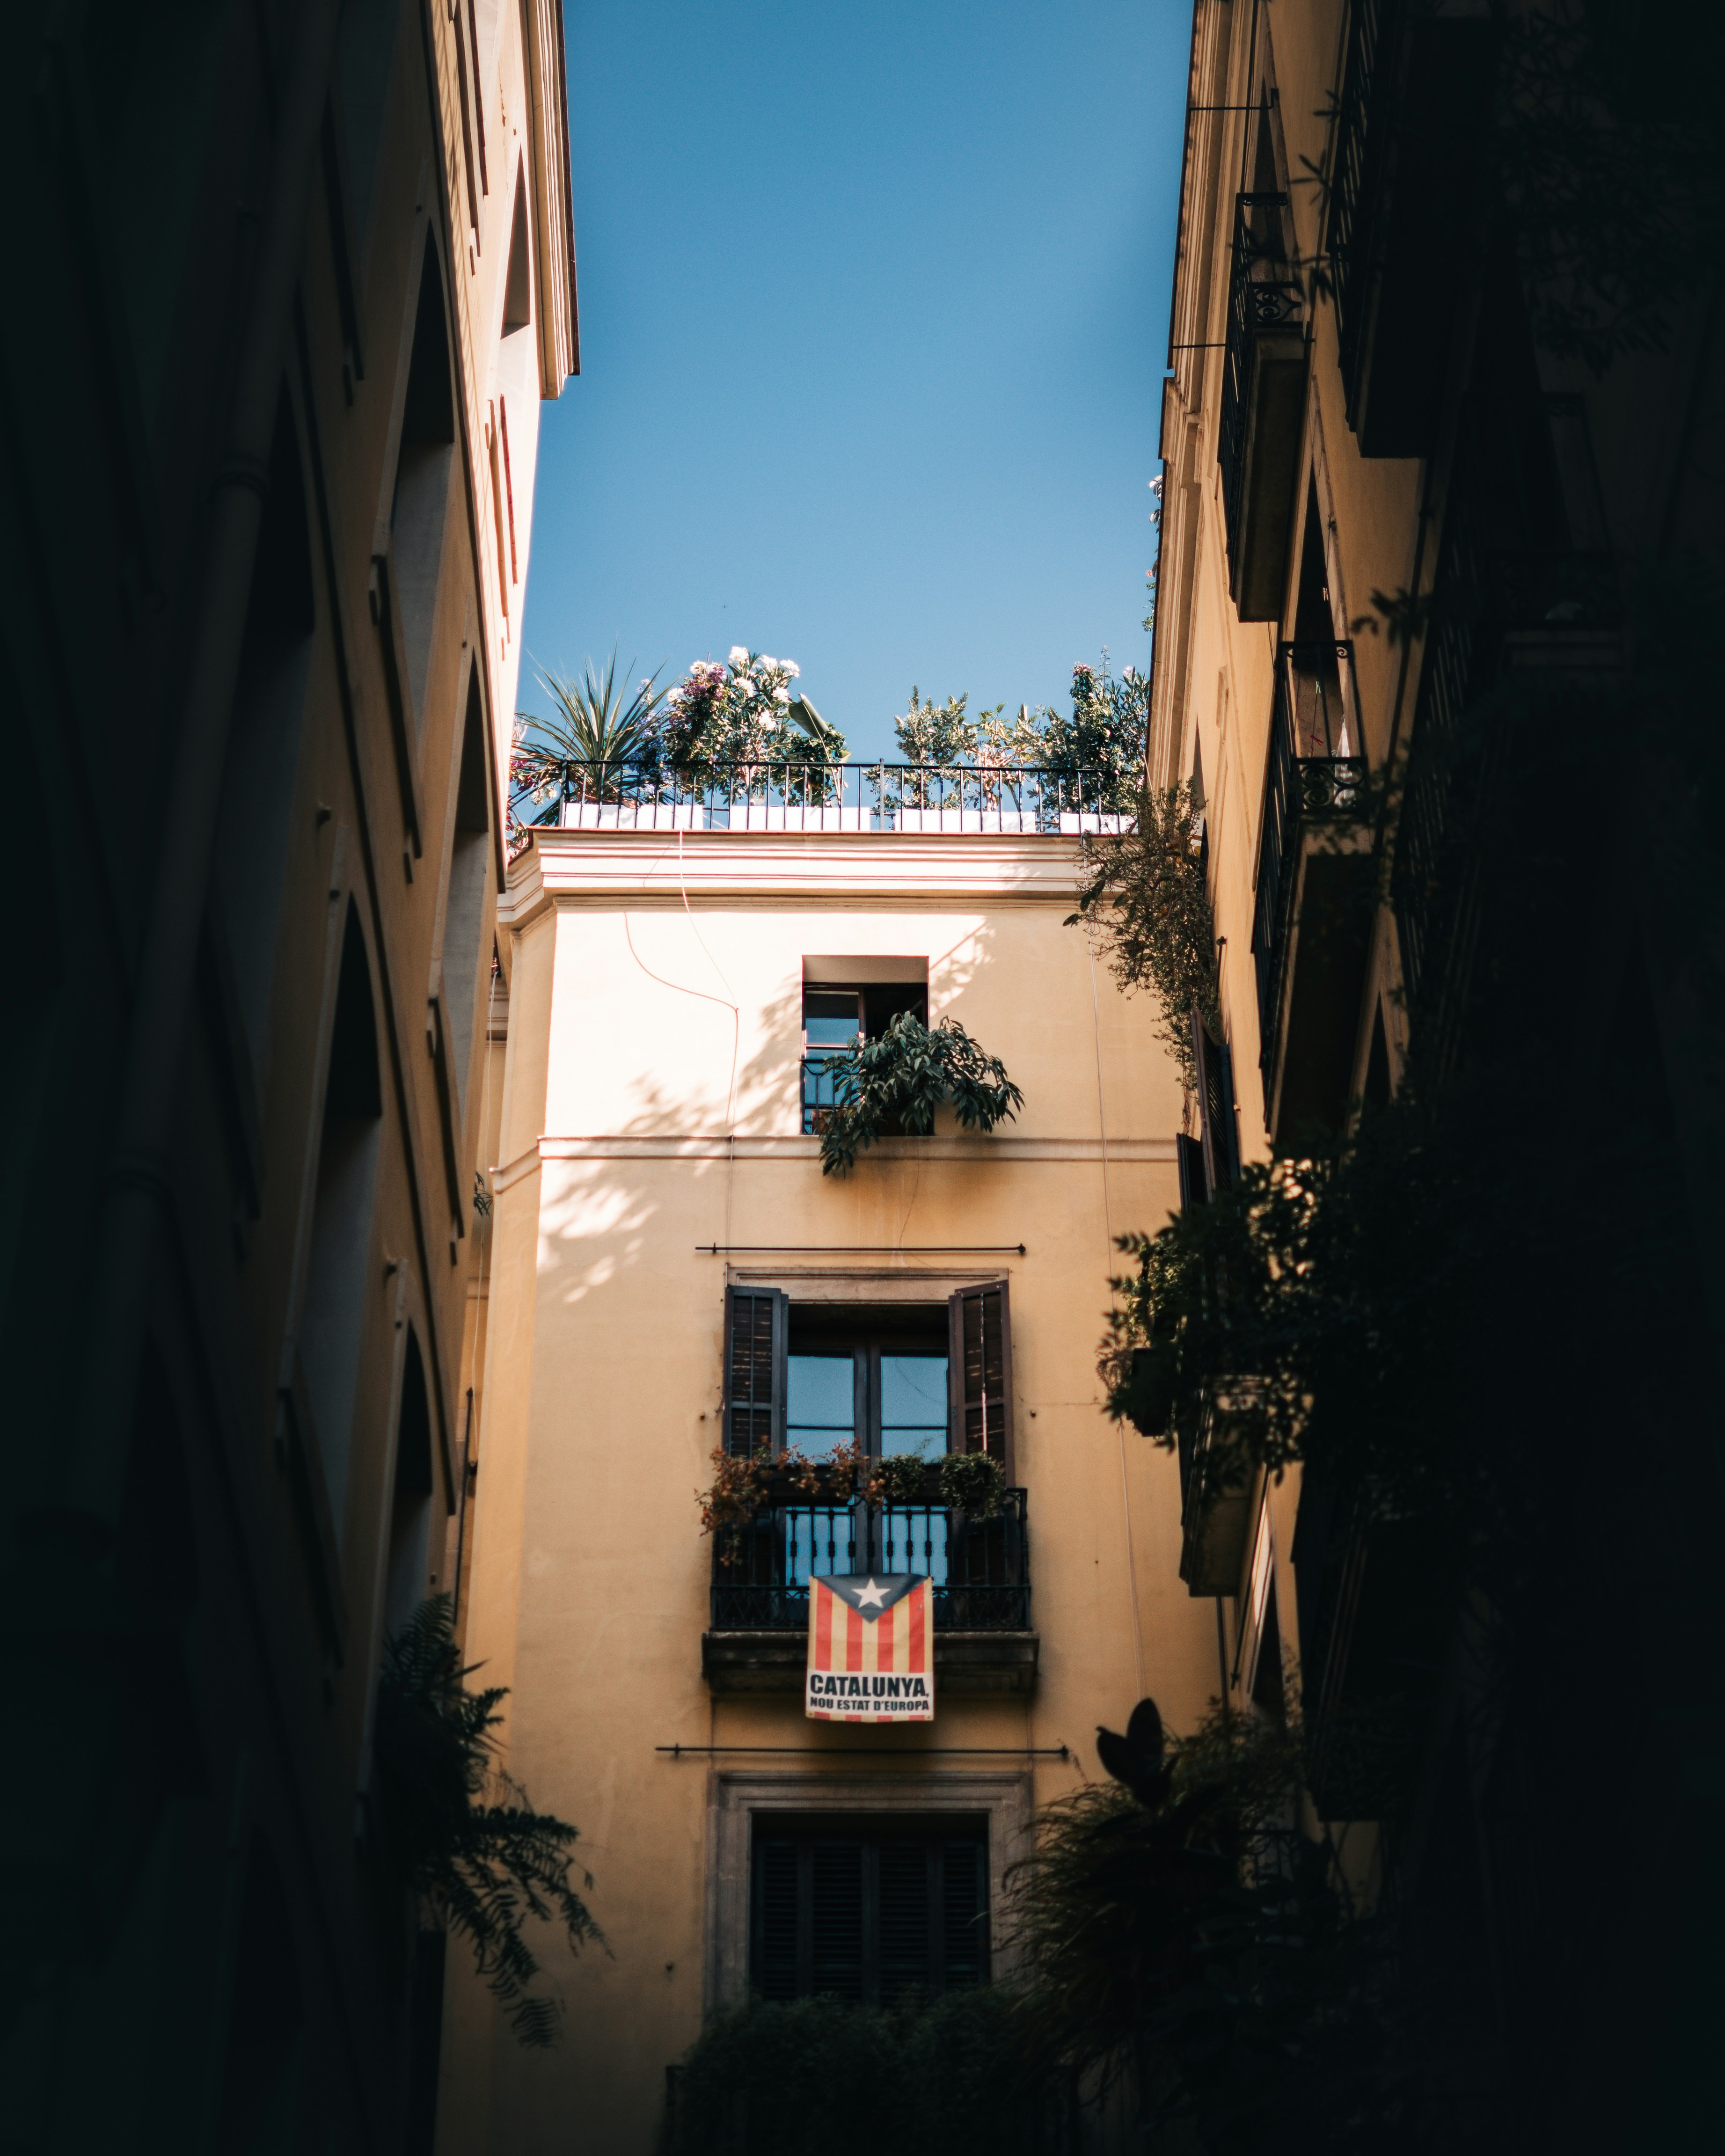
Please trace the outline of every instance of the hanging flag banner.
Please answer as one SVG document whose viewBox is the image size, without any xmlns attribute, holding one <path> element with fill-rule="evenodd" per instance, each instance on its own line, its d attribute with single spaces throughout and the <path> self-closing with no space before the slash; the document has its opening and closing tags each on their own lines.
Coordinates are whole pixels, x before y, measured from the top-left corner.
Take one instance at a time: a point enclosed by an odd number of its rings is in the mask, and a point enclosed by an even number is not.
<svg viewBox="0 0 1725 2156">
<path fill-rule="evenodd" d="M 805 1711 L 809 1718 L 852 1722 L 931 1721 L 934 1716 L 932 1581 L 926 1575 L 889 1573 L 866 1576 L 811 1576 Z"/>
</svg>

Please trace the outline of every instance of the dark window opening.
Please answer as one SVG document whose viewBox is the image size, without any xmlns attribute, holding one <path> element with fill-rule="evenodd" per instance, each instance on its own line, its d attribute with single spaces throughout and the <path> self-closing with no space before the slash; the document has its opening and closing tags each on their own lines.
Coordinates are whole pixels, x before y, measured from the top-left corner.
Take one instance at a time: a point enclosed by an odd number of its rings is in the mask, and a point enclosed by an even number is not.
<svg viewBox="0 0 1725 2156">
<path fill-rule="evenodd" d="M 1253 1703 L 1271 1720 L 1280 1725 L 1286 1719 L 1286 1687 L 1276 1585 L 1272 1581 L 1266 1595 L 1251 1692 Z"/>
<path fill-rule="evenodd" d="M 532 314 L 531 256 L 526 196 L 523 172 L 519 167 L 506 280 L 502 330 L 506 336 L 530 326 Z"/>
<path fill-rule="evenodd" d="M 431 1413 L 423 1358 L 415 1335 L 408 1330 L 398 1430 L 385 1589 L 384 1628 L 391 1635 L 402 1629 L 427 1593 L 434 1485 Z"/>
<path fill-rule="evenodd" d="M 1374 1108 L 1387 1106 L 1391 1102 L 1393 1089 L 1386 1034 L 1381 1005 L 1375 1010 L 1364 1086 L 1364 1105 Z"/>
<path fill-rule="evenodd" d="M 300 1343 L 332 1518 L 341 1536 L 369 1280 L 372 1214 L 382 1127 L 382 1096 L 370 966 L 356 911 L 350 902 L 343 943 L 316 1170 L 311 1254 Z"/>
<path fill-rule="evenodd" d="M 757 1825 L 752 1867 L 751 1984 L 757 1994 L 770 2001 L 823 1996 L 864 2006 L 894 2006 L 950 1990 L 975 1988 L 988 1982 L 988 1842 L 984 1822 L 872 1819 L 844 1822 L 780 1820 Z"/>
<path fill-rule="evenodd" d="M 289 1905 L 276 1865 L 262 1841 L 254 1841 L 245 1865 L 215 2143 L 217 2156 L 256 2156 L 256 2151 L 296 2148 L 303 2132 L 302 2051 L 304 2011 Z"/>
<path fill-rule="evenodd" d="M 901 981 L 875 984 L 827 984 L 805 982 L 803 992 L 802 1127 L 806 1135 L 819 1129 L 821 1111 L 833 1106 L 837 1070 L 869 1040 L 880 1039 L 899 1013 L 910 1012 L 926 1027 L 929 1019 L 927 983 Z"/>
<path fill-rule="evenodd" d="M 314 623 L 314 589 L 303 475 L 294 412 L 285 387 L 280 395 L 270 457 L 269 481 L 254 558 L 224 770 L 214 877 L 237 989 L 240 1019 L 254 1064 L 262 1062 L 282 895 L 285 880 L 301 727 L 311 668 Z"/>
<path fill-rule="evenodd" d="M 480 947 L 490 841 L 489 747 L 477 662 L 470 670 L 457 785 L 442 948 L 443 993 L 449 1024 L 452 1080 L 458 1109 L 465 1098 L 468 1085 L 479 998 L 485 983 L 480 979 Z"/>
<path fill-rule="evenodd" d="M 1327 581 L 1323 531 L 1314 480 L 1309 479 L 1293 634 L 1296 643 L 1312 643 L 1335 639 L 1336 631 Z"/>
<path fill-rule="evenodd" d="M 442 275 L 434 240 L 428 233 L 418 294 L 391 514 L 394 572 L 415 721 L 423 726 L 426 684 L 452 477 L 455 429 L 454 392 Z"/>
</svg>

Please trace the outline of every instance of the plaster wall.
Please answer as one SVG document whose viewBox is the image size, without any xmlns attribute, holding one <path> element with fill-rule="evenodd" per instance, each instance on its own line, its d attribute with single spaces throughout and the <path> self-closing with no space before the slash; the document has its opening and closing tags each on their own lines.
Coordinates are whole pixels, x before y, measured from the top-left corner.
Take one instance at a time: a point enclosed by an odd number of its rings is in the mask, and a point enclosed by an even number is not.
<svg viewBox="0 0 1725 2156">
<path fill-rule="evenodd" d="M 1150 1691 L 1175 1727 L 1192 1727 L 1219 1685 L 1214 1614 L 1180 1584 L 1178 1477 L 1169 1457 L 1101 1414 L 1095 1360 L 1118 1232 L 1158 1226 L 1176 1202 L 1180 1088 L 1147 998 L 1126 999 L 1067 927 L 1077 856 L 1070 842 L 819 838 L 771 854 L 722 834 L 691 844 L 670 891 L 624 839 L 550 834 L 513 867 L 504 911 L 513 938 L 506 1159 L 498 1168 L 488 1425 L 466 1647 L 491 1681 L 509 1683 L 508 1763 L 540 1804 L 577 1822 L 611 1953 L 547 1952 L 547 1976 L 567 2010 L 562 2050 L 526 2055 L 468 1990 L 448 2024 L 465 2099 L 443 2135 L 445 2151 L 652 2148 L 669 2066 L 746 1979 L 741 1921 L 750 1809 L 845 1804 L 987 1812 L 996 1881 L 1040 1804 L 1095 1773 L 1093 1734 Z M 784 1286 L 796 1300 L 944 1299 L 968 1277 L 1010 1281 L 1017 1479 L 1027 1491 L 1040 1682 L 1028 1698 L 941 1696 L 933 1725 L 880 1736 L 807 1722 L 795 1696 L 711 1696 L 701 1673 L 711 1558 L 694 1502 L 719 1434 L 725 1286 L 740 1275 Z M 927 960 L 932 1017 L 958 1017 L 1024 1089 L 1023 1113 L 993 1134 L 885 1141 L 843 1178 L 822 1176 L 816 1140 L 799 1135 L 798 1065 L 803 959 L 814 953 Z M 669 1756 L 669 1745 L 790 1748 Z"/>
</svg>

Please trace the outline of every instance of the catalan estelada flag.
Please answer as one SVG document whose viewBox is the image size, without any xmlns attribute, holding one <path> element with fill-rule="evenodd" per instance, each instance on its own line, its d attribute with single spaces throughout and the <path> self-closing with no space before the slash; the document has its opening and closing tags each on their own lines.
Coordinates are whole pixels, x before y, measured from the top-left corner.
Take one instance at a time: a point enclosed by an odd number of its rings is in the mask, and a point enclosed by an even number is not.
<svg viewBox="0 0 1725 2156">
<path fill-rule="evenodd" d="M 931 1721 L 934 1714 L 932 1584 L 927 1576 L 905 1573 L 843 1577 L 811 1576 L 809 1582 L 809 1628 L 805 1705 L 809 1717 L 845 1722 Z"/>
</svg>

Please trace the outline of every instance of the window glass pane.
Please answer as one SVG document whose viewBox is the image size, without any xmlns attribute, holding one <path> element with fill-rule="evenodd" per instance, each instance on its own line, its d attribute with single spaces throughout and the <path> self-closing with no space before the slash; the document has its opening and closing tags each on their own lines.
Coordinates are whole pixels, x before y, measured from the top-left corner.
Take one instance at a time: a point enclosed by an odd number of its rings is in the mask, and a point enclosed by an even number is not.
<svg viewBox="0 0 1725 2156">
<path fill-rule="evenodd" d="M 851 1355 L 826 1356 L 791 1354 L 788 1358 L 787 1441 L 810 1458 L 824 1458 L 851 1442 L 855 1434 L 855 1360 Z"/>
<path fill-rule="evenodd" d="M 881 1358 L 881 1450 L 884 1455 L 913 1454 L 935 1458 L 947 1450 L 947 1360 L 946 1356 L 883 1354 Z"/>
<path fill-rule="evenodd" d="M 854 1047 L 859 1033 L 860 1005 L 856 993 L 809 992 L 804 998 L 804 1032 L 809 1047 Z"/>
</svg>

